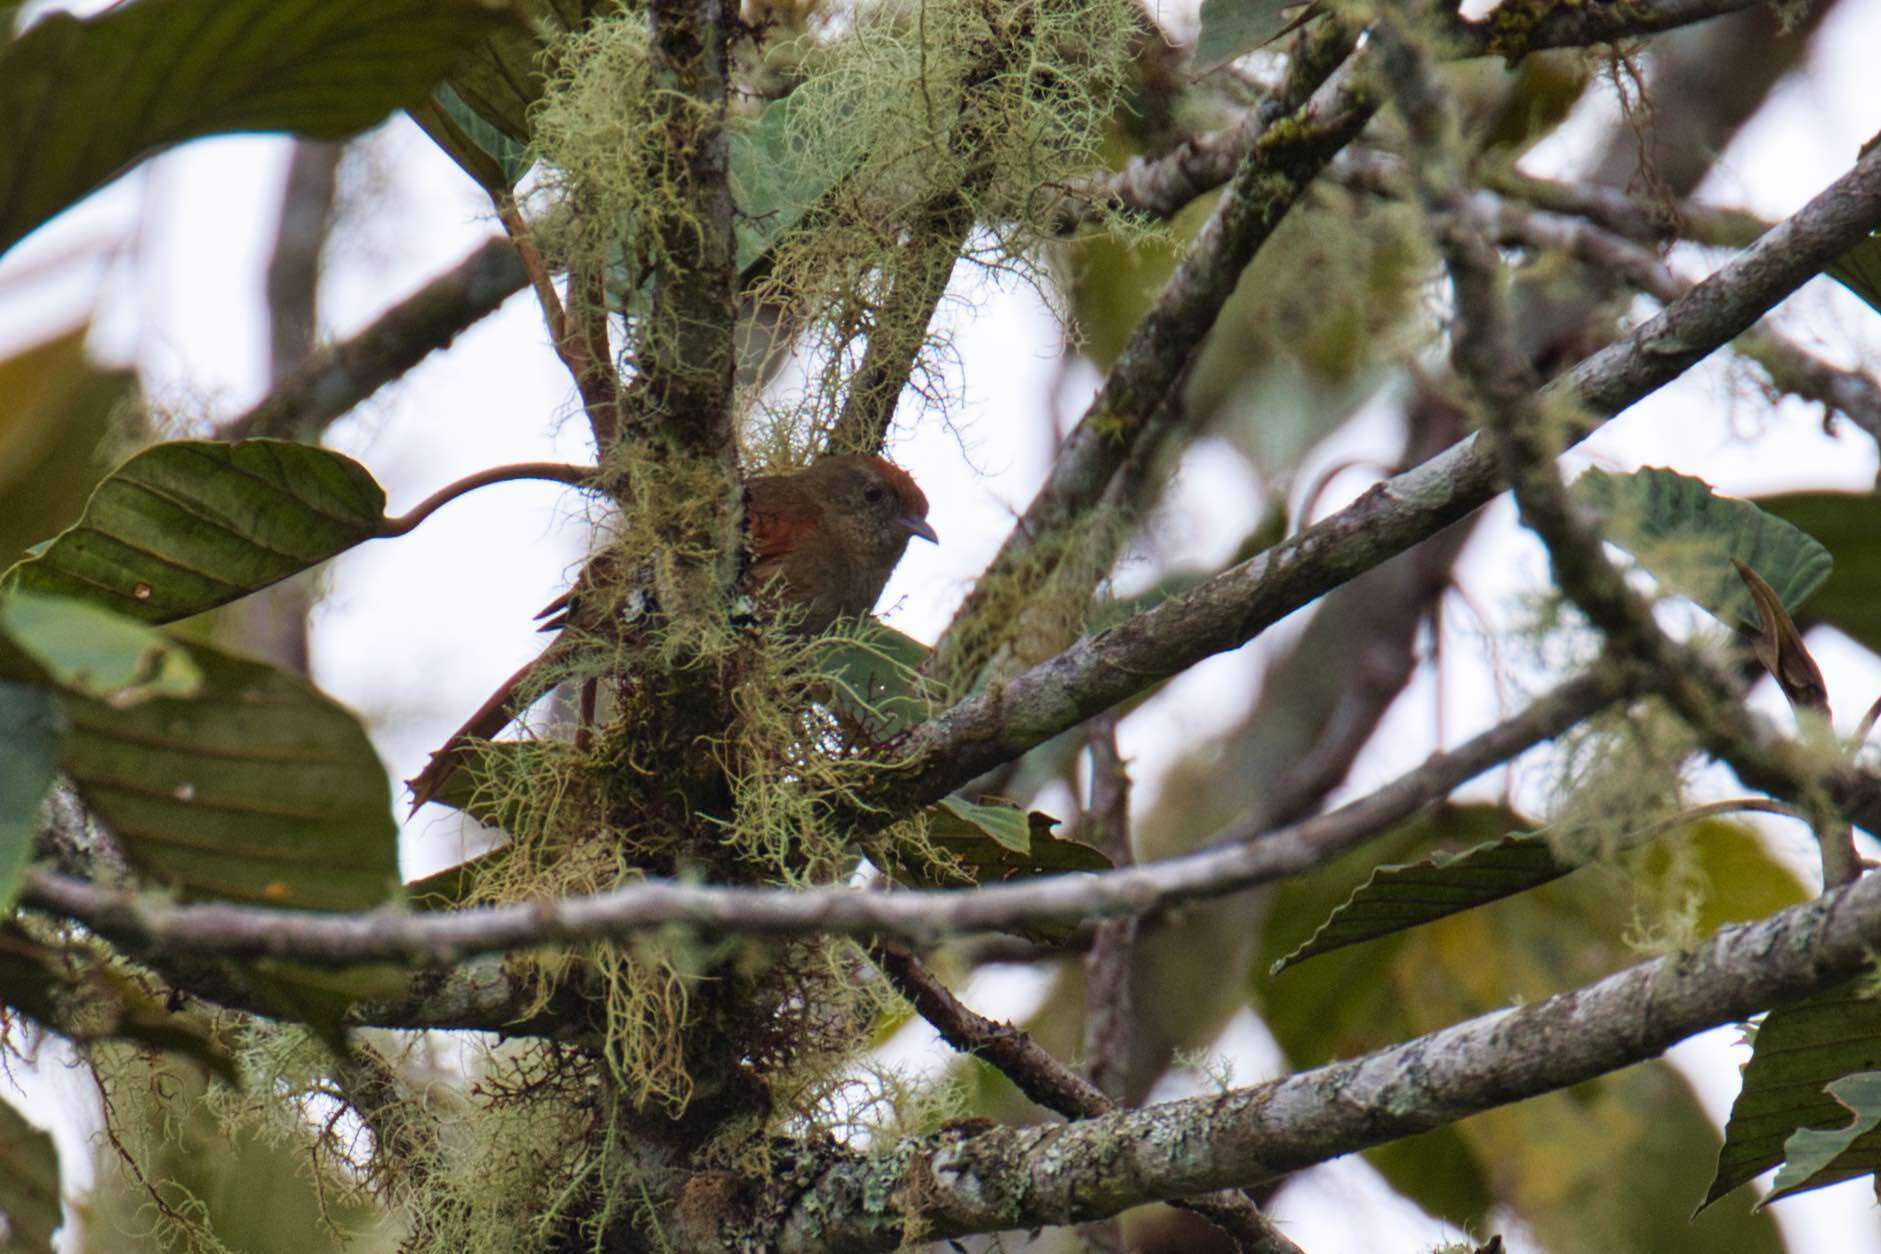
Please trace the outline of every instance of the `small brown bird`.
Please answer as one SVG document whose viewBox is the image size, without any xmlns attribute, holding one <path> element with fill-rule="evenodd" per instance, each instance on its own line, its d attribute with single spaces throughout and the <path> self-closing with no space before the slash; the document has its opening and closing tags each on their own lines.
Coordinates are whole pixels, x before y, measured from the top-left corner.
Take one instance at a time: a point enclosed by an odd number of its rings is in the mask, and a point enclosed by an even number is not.
<svg viewBox="0 0 1881 1254">
<path fill-rule="evenodd" d="M 748 590 L 797 610 L 791 629 L 806 636 L 820 634 L 841 618 L 865 616 L 872 608 L 910 541 L 915 535 L 937 544 L 939 538 L 927 520 L 928 501 L 906 471 L 878 456 L 827 456 L 805 470 L 750 479 L 745 488 L 745 519 L 750 560 L 746 578 Z M 555 645 L 508 679 L 432 757 L 425 770 L 409 781 L 414 809 L 436 795 L 469 741 L 491 738 L 522 711 L 516 705 L 531 676 L 559 647 Z M 584 580 L 544 610 L 545 630 L 559 630 L 579 615 L 576 606 Z"/>
<path fill-rule="evenodd" d="M 752 560 L 748 579 L 755 592 L 775 581 L 784 602 L 803 609 L 794 629 L 806 635 L 820 634 L 841 617 L 860 617 L 871 610 L 913 536 L 938 544 L 938 537 L 926 520 L 928 501 L 907 472 L 879 457 L 846 455 L 825 458 L 804 471 L 752 479 L 746 489 L 746 520 Z"/>
</svg>

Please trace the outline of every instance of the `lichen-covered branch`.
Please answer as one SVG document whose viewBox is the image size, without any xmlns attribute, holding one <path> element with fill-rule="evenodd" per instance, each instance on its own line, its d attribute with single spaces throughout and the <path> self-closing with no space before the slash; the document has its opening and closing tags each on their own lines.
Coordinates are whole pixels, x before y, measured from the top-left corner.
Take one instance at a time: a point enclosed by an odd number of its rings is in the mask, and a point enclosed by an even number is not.
<svg viewBox="0 0 1881 1254">
<path fill-rule="evenodd" d="M 1486 431 L 1511 483 L 1523 522 L 1544 541 L 1560 589 L 1606 634 L 1613 649 L 1640 664 L 1648 678 L 1713 753 L 1732 764 L 1746 782 L 1801 800 L 1819 820 L 1825 884 L 1848 883 L 1860 873 L 1849 827 L 1833 811 L 1814 767 L 1799 745 L 1764 734 L 1743 709 L 1732 684 L 1704 655 L 1669 638 L 1656 623 L 1650 603 L 1632 591 L 1604 552 L 1601 531 L 1576 512 L 1554 463 L 1558 452 L 1538 396 L 1534 371 L 1516 348 L 1512 322 L 1501 291 L 1502 263 L 1472 213 L 1444 124 L 1452 117 L 1444 93 L 1410 41 L 1390 31 L 1385 37 L 1385 60 L 1410 126 L 1417 158 L 1416 182 L 1450 278 L 1458 313 L 1452 337 L 1452 362 L 1481 404 Z"/>
<path fill-rule="evenodd" d="M 1353 504 L 1188 592 L 1070 647 L 1057 656 L 959 703 L 914 731 L 905 747 L 907 766 L 884 776 L 872 804 L 897 806 L 930 802 L 963 782 L 1215 653 L 1239 647 L 1276 621 L 1354 576 L 1421 541 L 1491 499 L 1504 485 L 1494 452 L 1473 436 L 1411 471 L 1376 485 Z M 1806 206 L 1648 321 L 1585 360 L 1544 389 L 1543 403 L 1555 412 L 1575 411 L 1566 436 L 1577 441 L 1739 335 L 1773 306 L 1868 234 L 1881 215 L 1881 148 L 1876 148 Z"/>
<path fill-rule="evenodd" d="M 1260 138 L 1271 126 L 1298 110 L 1347 58 L 1356 44 L 1356 32 L 1342 22 L 1326 21 L 1311 24 L 1298 35 L 1290 51 L 1286 77 L 1276 89 L 1228 127 L 1187 137 L 1170 151 L 1152 159 L 1132 158 L 1121 171 L 1090 181 L 1061 205 L 1055 227 L 1066 236 L 1099 218 L 1103 212 L 1121 212 L 1159 220 L 1170 219 L 1195 200 L 1227 182 Z"/>
<path fill-rule="evenodd" d="M 508 239 L 490 239 L 447 272 L 397 304 L 352 339 L 314 352 L 252 408 L 219 428 L 219 438 L 234 440 L 257 437 L 313 441 L 326 425 L 417 364 L 432 352 L 449 346 L 458 333 L 494 311 L 528 282 L 524 266 Z"/>
<path fill-rule="evenodd" d="M 737 17 L 719 0 L 653 0 L 646 6 L 655 110 L 661 115 L 668 139 L 662 157 L 676 202 L 668 213 L 654 215 L 655 249 L 660 261 L 655 271 L 650 309 L 637 346 L 636 398 L 646 430 L 661 432 L 694 455 L 709 458 L 727 457 L 732 446 L 736 277 L 727 121 L 729 23 Z"/>
<path fill-rule="evenodd" d="M 1168 220 L 1190 203 L 1224 184 L 1273 117 L 1263 117 L 1271 102 L 1264 101 L 1239 120 L 1218 130 L 1193 135 L 1166 153 L 1150 159 L 1133 159 L 1123 170 L 1085 185 L 1062 209 L 1058 228 L 1066 234 L 1092 219 L 1102 208 Z M 1753 7 L 1754 0 L 1673 0 L 1669 3 L 1590 6 L 1557 6 L 1523 30 L 1517 6 L 1504 6 L 1480 22 L 1456 21 L 1445 34 L 1442 51 L 1451 56 L 1505 55 L 1513 62 L 1529 51 L 1613 42 L 1686 25 Z M 1552 184 L 1510 172 L 1507 178 L 1529 186 L 1537 196 L 1565 197 L 1582 204 L 1597 200 L 1602 208 L 1633 221 L 1651 220 L 1662 223 L 1667 215 L 1637 197 L 1595 185 Z M 1750 215 L 1723 210 L 1692 214 L 1687 220 L 1710 242 L 1741 246 L 1757 235 Z M 1310 66 L 1337 47 L 1341 34 L 1331 22 L 1308 27 L 1293 50 L 1289 81 L 1301 65 Z M 1559 198 L 1545 207 L 1574 212 Z"/>
<path fill-rule="evenodd" d="M 135 955 L 277 957 L 334 965 L 385 959 L 447 964 L 472 954 L 574 940 L 619 937 L 672 923 L 690 924 L 709 932 L 819 932 L 892 937 L 925 944 L 951 934 L 1114 916 L 1238 890 L 1309 870 L 1409 817 L 1476 775 L 1566 730 L 1626 692 L 1627 680 L 1603 669 L 1570 681 L 1523 712 L 1336 811 L 1265 832 L 1232 827 L 1196 854 L 1092 875 L 1062 875 L 954 891 L 869 892 L 844 888 L 800 890 L 688 884 L 651 879 L 594 895 L 425 914 L 384 911 L 348 915 L 208 903 L 186 905 L 35 868 L 26 875 L 24 901 L 82 923 Z"/>
<path fill-rule="evenodd" d="M 1345 1154 L 1423 1132 L 1491 1108 L 1558 1090 L 1656 1056 L 1680 1040 L 1829 986 L 1864 968 L 1881 939 L 1881 877 L 1870 878 L 1757 923 L 1723 929 L 1692 951 L 1640 964 L 1588 986 L 1530 1005 L 1494 1012 L 1371 1054 L 1227 1093 L 1120 1112 L 1067 1126 L 949 1130 L 838 1162 L 800 1194 L 774 1241 L 781 1251 L 891 1249 L 906 1218 L 886 1198 L 917 1197 L 923 1233 L 931 1239 L 1072 1222 L 1111 1214 L 1159 1196 L 1256 1183 Z"/>
<path fill-rule="evenodd" d="M 1049 476 L 938 643 L 929 667 L 935 675 L 969 681 L 996 648 L 998 633 L 991 622 L 995 590 L 1002 599 L 1040 584 L 1052 573 L 1054 551 L 1072 535 L 1182 377 L 1188 361 L 1213 324 L 1248 263 L 1329 160 L 1361 131 L 1377 106 L 1362 92 L 1340 92 L 1321 114 L 1312 112 L 1265 131 L 1254 143 L 1230 187 L 1195 238 L 1153 306 L 1135 328 L 1092 403 L 1058 451 Z"/>
<path fill-rule="evenodd" d="M 907 948 L 891 942 L 876 947 L 875 960 L 895 987 L 952 1047 L 987 1061 L 1014 1082 L 1032 1101 L 1072 1120 L 1109 1114 L 1117 1107 L 1111 1098 L 1061 1063 L 1019 1027 L 994 1022 L 968 1008 Z M 1300 1248 L 1279 1232 L 1251 1200 L 1232 1191 L 1179 1203 L 1214 1222 L 1255 1254 L 1301 1254 Z"/>
<path fill-rule="evenodd" d="M 1514 62 L 1529 53 L 1551 48 L 1580 47 L 1631 40 L 1752 8 L 1763 0 L 1636 0 L 1623 4 L 1503 4 L 1479 20 L 1465 20 L 1451 7 L 1440 35 L 1451 55 L 1493 55 Z"/>
</svg>

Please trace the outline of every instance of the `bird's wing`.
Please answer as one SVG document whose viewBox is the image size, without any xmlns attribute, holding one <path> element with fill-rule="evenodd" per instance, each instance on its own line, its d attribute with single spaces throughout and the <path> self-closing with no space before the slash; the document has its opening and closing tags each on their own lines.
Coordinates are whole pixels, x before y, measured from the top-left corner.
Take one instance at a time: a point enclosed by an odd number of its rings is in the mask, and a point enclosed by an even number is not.
<svg viewBox="0 0 1881 1254">
<path fill-rule="evenodd" d="M 779 482 L 778 478 L 763 478 L 751 481 L 746 502 L 746 524 L 749 536 L 749 551 L 754 565 L 763 565 L 783 558 L 799 547 L 803 540 L 817 529 L 819 520 L 817 505 L 801 490 Z"/>
</svg>

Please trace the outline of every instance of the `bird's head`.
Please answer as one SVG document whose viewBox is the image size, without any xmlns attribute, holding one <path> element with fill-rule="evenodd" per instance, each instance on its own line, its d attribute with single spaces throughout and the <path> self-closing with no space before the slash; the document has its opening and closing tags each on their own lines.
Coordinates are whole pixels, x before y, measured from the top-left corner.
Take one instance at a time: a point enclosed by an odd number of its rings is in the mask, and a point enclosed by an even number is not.
<svg viewBox="0 0 1881 1254">
<path fill-rule="evenodd" d="M 824 506 L 831 515 L 851 520 L 866 539 L 869 548 L 898 555 L 912 536 L 938 544 L 938 536 L 927 520 L 928 500 L 906 471 L 881 457 L 846 455 L 824 458 L 811 469 L 817 492 L 825 494 Z"/>
</svg>

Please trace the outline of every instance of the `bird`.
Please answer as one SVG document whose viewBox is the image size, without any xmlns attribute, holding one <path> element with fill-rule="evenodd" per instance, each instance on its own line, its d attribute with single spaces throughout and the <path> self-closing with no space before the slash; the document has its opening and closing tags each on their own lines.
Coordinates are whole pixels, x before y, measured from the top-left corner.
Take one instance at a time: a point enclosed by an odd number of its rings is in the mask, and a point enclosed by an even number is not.
<svg viewBox="0 0 1881 1254">
<path fill-rule="evenodd" d="M 806 637 L 820 635 L 842 619 L 863 617 L 871 610 L 913 538 L 939 544 L 939 537 L 927 519 L 930 503 L 907 471 L 878 455 L 830 455 L 799 471 L 754 477 L 745 482 L 743 498 L 747 556 L 745 591 L 775 610 L 791 632 Z M 532 691 L 531 678 L 558 650 L 555 644 L 512 676 L 436 751 L 423 771 L 408 781 L 415 809 L 436 796 L 472 741 L 491 739 L 519 713 L 521 694 Z M 583 597 L 586 587 L 601 581 L 590 574 L 614 555 L 603 553 L 571 588 L 538 614 L 547 632 L 587 624 Z"/>
</svg>

